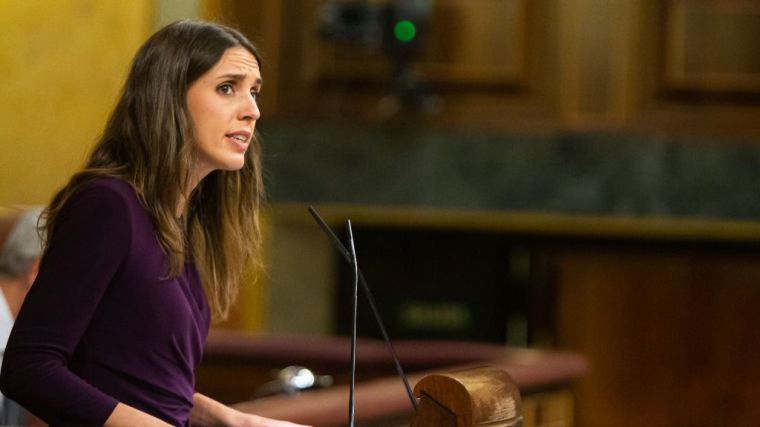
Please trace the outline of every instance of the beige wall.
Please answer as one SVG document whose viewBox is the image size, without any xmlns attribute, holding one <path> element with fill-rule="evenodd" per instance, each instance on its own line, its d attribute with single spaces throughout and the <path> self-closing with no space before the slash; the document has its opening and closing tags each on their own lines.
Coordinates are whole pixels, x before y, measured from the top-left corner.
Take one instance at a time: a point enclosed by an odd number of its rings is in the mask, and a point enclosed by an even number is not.
<svg viewBox="0 0 760 427">
<path fill-rule="evenodd" d="M 0 205 L 46 203 L 55 189 L 64 184 L 73 171 L 80 166 L 99 133 L 114 103 L 133 54 L 152 29 L 154 16 L 153 0 L 135 0 L 127 2 L 68 0 L 0 2 L 0 129 Z"/>
<path fill-rule="evenodd" d="M 177 19 L 217 15 L 220 0 L 131 0 L 127 2 L 86 0 L 35 0 L 31 1 L 0 1 L 0 121 L 0 206 L 23 204 L 45 204 L 56 190 L 81 166 L 99 134 L 115 102 L 132 57 L 142 42 L 158 27 Z"/>
</svg>

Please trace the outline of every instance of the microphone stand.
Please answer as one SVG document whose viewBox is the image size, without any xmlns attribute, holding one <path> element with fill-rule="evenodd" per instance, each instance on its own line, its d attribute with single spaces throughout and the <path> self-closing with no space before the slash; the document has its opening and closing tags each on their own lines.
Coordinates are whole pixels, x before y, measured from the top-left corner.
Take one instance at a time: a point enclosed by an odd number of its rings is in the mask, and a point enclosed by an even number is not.
<svg viewBox="0 0 760 427">
<path fill-rule="evenodd" d="M 389 337 L 374 301 L 371 291 L 357 263 L 355 272 L 358 276 L 359 281 L 367 298 L 372 312 L 393 360 L 398 374 L 402 380 L 407 394 L 413 408 L 416 412 L 417 402 L 414 396 L 407 377 L 402 368 L 393 345 Z M 340 240 L 321 217 L 313 206 L 309 206 L 308 210 L 317 223 L 329 238 L 335 248 L 348 262 L 352 263 L 356 260 L 348 251 Z M 356 322 L 354 322 L 354 329 L 356 326 Z"/>
<path fill-rule="evenodd" d="M 350 357 L 351 361 L 350 382 L 349 407 L 349 427 L 354 427 L 354 418 L 355 406 L 354 402 L 355 386 L 356 356 L 356 349 L 357 327 L 358 320 L 357 316 L 358 310 L 358 266 L 351 224 L 349 219 L 346 224 L 349 242 L 352 269 L 354 274 L 353 299 L 352 305 L 353 315 L 351 342 L 351 353 Z"/>
</svg>

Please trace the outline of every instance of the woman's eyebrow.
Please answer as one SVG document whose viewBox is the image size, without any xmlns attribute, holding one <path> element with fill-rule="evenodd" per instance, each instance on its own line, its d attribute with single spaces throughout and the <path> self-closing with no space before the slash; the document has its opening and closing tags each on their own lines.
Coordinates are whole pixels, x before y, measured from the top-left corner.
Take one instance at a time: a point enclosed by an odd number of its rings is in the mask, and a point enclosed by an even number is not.
<svg viewBox="0 0 760 427">
<path fill-rule="evenodd" d="M 245 74 L 236 74 L 232 73 L 234 74 L 225 74 L 217 77 L 218 80 L 230 80 L 236 82 L 244 81 L 247 75 Z M 259 78 L 261 77 L 257 78 L 255 82 L 257 85 L 261 85 L 263 82 L 261 78 Z"/>
</svg>

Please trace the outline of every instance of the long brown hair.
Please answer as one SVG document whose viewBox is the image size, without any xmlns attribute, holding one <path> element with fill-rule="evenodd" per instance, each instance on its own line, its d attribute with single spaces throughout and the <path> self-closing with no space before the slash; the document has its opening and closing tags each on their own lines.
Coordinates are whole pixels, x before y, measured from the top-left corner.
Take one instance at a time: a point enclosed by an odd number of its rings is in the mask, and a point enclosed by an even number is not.
<svg viewBox="0 0 760 427">
<path fill-rule="evenodd" d="M 237 171 L 215 171 L 206 176 L 197 186 L 185 204 L 184 221 L 177 221 L 176 210 L 185 196 L 193 164 L 194 129 L 186 101 L 188 87 L 217 63 L 228 48 L 240 46 L 248 50 L 257 60 L 261 69 L 261 58 L 252 44 L 239 32 L 223 25 L 199 21 L 184 20 L 168 25 L 149 38 L 137 53 L 118 102 L 99 141 L 94 148 L 84 168 L 73 176 L 65 187 L 56 194 L 44 214 L 46 236 L 53 236 L 58 214 L 71 196 L 85 184 L 98 177 L 107 176 L 117 177 L 131 184 L 150 213 L 159 241 L 169 260 L 171 277 L 179 275 L 185 262 L 191 255 L 198 269 L 211 304 L 217 317 L 225 318 L 237 292 L 247 262 L 260 262 L 261 233 L 259 215 L 264 193 L 260 161 L 261 147 L 257 136 L 253 137 L 243 168 Z"/>
</svg>

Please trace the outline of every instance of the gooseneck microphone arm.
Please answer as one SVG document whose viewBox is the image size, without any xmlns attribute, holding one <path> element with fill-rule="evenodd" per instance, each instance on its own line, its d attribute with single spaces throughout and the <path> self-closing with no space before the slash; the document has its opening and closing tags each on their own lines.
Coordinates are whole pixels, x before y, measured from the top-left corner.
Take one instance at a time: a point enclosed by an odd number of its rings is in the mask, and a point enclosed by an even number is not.
<svg viewBox="0 0 760 427">
<path fill-rule="evenodd" d="M 367 298 L 372 312 L 393 360 L 398 374 L 402 380 L 407 394 L 414 410 L 417 408 L 417 402 L 414 396 L 407 377 L 402 368 L 393 345 L 389 337 L 374 301 L 372 294 L 361 271 L 357 265 L 356 270 L 359 281 Z M 309 206 L 308 210 L 317 223 L 329 238 L 335 248 L 349 263 L 354 263 L 351 254 L 323 219 L 322 219 L 313 206 Z"/>
<path fill-rule="evenodd" d="M 356 361 L 356 348 L 357 328 L 358 320 L 357 316 L 358 312 L 358 265 L 353 236 L 353 233 L 350 219 L 346 224 L 350 250 L 351 262 L 354 279 L 353 284 L 352 307 L 352 321 L 351 348 L 350 357 L 351 361 L 350 382 L 349 407 L 349 427 L 354 427 L 355 403 L 354 405 L 355 385 Z"/>
</svg>

